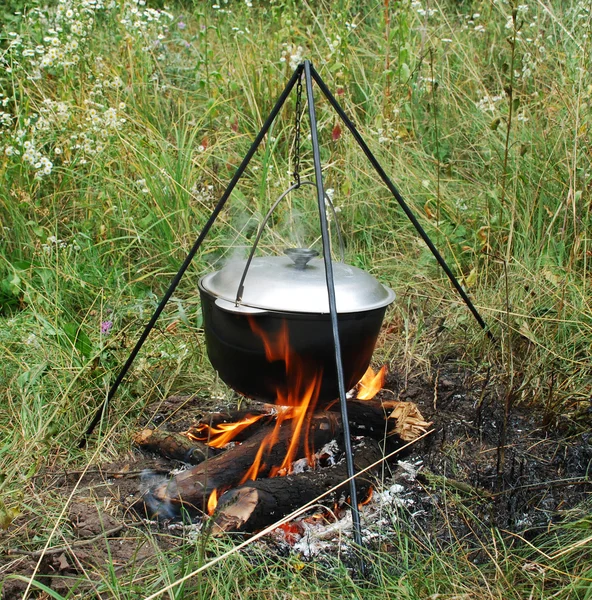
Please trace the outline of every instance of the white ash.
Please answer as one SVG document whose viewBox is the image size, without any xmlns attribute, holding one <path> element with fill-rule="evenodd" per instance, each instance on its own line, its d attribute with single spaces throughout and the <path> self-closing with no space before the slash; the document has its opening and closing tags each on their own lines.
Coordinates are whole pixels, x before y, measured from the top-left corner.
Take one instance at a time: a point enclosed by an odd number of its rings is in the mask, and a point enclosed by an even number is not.
<svg viewBox="0 0 592 600">
<path fill-rule="evenodd" d="M 297 474 L 302 473 L 309 470 L 309 464 L 307 458 L 304 458 L 297 460 L 292 463 L 292 469 L 291 474 Z"/>
<path fill-rule="evenodd" d="M 352 538 L 352 521 L 351 512 L 348 512 L 343 518 L 333 523 L 327 524 L 318 523 L 314 524 L 303 522 L 304 532 L 301 539 L 293 545 L 293 550 L 306 558 L 311 558 L 321 553 L 335 549 L 336 547 L 340 550 L 344 548 L 343 537 Z"/>
<path fill-rule="evenodd" d="M 332 466 L 338 463 L 337 459 L 340 453 L 340 449 L 338 444 L 336 440 L 332 440 L 326 444 L 315 454 L 315 458 L 318 459 L 321 457 L 326 461 L 328 465 Z"/>
<path fill-rule="evenodd" d="M 405 480 L 410 481 L 415 481 L 417 474 L 421 469 L 423 465 L 423 460 L 418 460 L 413 463 L 405 461 L 398 461 L 398 467 L 403 471 L 401 475 Z"/>
<path fill-rule="evenodd" d="M 169 475 L 174 477 L 175 476 L 187 470 L 189 470 L 188 469 L 190 465 L 186 464 L 184 464 L 176 468 L 171 470 L 169 474 Z"/>
<path fill-rule="evenodd" d="M 409 499 L 402 501 L 401 495 L 405 490 L 404 486 L 395 483 L 387 489 L 381 492 L 375 492 L 371 501 L 379 505 L 387 504 L 391 505 L 395 504 L 402 505 L 413 503 L 413 500 Z"/>
<path fill-rule="evenodd" d="M 398 520 L 397 509 L 412 507 L 415 502 L 407 492 L 408 488 L 400 483 L 392 482 L 379 490 L 375 491 L 370 502 L 360 508 L 363 542 L 369 542 L 389 538 L 392 534 L 392 524 Z M 323 553 L 330 552 L 342 552 L 353 537 L 353 529 L 351 511 L 347 510 L 343 517 L 332 523 L 320 521 L 312 523 L 305 518 L 298 521 L 303 531 L 302 536 L 292 546 L 292 550 L 304 558 L 309 559 Z M 421 460 L 414 463 L 400 461 L 398 464 L 400 468 L 398 475 L 404 482 L 412 482 L 421 466 Z M 423 511 L 417 511 L 418 515 Z"/>
<path fill-rule="evenodd" d="M 319 451 L 314 454 L 314 462 L 317 463 L 322 458 L 327 465 L 335 465 L 338 461 L 337 459 L 340 453 L 340 449 L 336 440 L 332 440 L 323 446 Z M 295 461 L 292 464 L 291 474 L 297 474 L 312 470 L 307 458 L 302 458 Z"/>
</svg>

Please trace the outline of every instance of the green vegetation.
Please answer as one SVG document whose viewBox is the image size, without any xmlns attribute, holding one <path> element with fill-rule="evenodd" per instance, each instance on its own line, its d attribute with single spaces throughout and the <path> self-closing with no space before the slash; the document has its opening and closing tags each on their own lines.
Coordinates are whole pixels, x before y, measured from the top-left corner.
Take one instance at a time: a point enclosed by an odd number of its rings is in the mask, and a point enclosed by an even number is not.
<svg viewBox="0 0 592 600">
<path fill-rule="evenodd" d="M 10 1 L 0 31 L 0 392 L 0 526 L 9 530 L 16 515 L 34 515 L 38 545 L 63 535 L 64 499 L 51 492 L 43 499 L 30 497 L 31 482 L 46 468 L 77 469 L 114 459 L 127 449 L 145 404 L 174 392 L 229 393 L 216 378 L 205 356 L 196 280 L 217 261 L 247 247 L 270 203 L 290 184 L 294 98 L 290 99 L 162 316 L 88 450 L 76 444 L 297 63 L 308 57 L 328 83 L 489 323 L 500 344 L 488 343 L 430 254 L 327 103 L 316 96 L 326 187 L 332 189 L 346 243 L 346 260 L 367 269 L 399 293 L 377 360 L 424 369 L 450 354 L 476 368 L 488 364 L 497 382 L 551 424 L 588 428 L 592 378 L 592 88 L 591 41 L 592 7 L 587 0 L 470 1 L 369 1 L 297 2 L 293 0 L 160 3 L 140 0 L 55 0 L 48 4 Z M 402 531 L 398 553 L 375 554 L 376 571 L 368 587 L 352 580 L 339 563 L 328 569 L 276 557 L 233 555 L 169 597 L 257 597 L 544 598 L 592 598 L 589 529 L 585 507 L 575 522 L 558 526 L 543 540 L 513 548 L 494 530 L 487 560 L 475 564 L 459 544 L 441 548 Z M 206 560 L 196 545 L 161 556 L 123 581 L 105 570 L 96 597 L 136 598 L 163 587 Z M 275 252 L 294 242 L 319 243 L 314 198 L 305 187 L 280 207 L 260 245 L 262 252 Z M 303 121 L 303 177 L 313 177 L 307 120 Z M 84 584 L 69 597 L 88 597 Z"/>
</svg>

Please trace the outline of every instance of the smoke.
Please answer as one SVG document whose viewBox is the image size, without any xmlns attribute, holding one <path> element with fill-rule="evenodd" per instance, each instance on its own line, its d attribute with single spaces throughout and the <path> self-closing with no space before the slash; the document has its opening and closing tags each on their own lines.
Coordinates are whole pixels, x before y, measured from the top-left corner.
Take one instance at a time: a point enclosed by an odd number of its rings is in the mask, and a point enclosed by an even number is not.
<svg viewBox="0 0 592 600">
<path fill-rule="evenodd" d="M 140 490 L 141 496 L 149 512 L 153 517 L 164 520 L 168 519 L 172 519 L 179 516 L 177 508 L 167 498 L 175 495 L 177 486 L 175 480 L 156 473 L 150 469 L 146 469 L 141 473 L 140 480 Z M 166 484 L 166 494 L 162 497 L 156 497 L 153 491 Z"/>
</svg>

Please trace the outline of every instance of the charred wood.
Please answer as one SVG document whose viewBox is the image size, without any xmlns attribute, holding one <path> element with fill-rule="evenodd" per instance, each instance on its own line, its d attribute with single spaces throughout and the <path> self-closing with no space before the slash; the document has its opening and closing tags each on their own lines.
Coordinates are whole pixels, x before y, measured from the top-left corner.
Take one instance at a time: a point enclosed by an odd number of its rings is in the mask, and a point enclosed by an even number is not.
<svg viewBox="0 0 592 600">
<path fill-rule="evenodd" d="M 391 445 L 411 441 L 424 433 L 431 424 L 425 421 L 415 404 L 411 402 L 368 400 L 370 401 L 348 400 L 348 416 L 352 435 L 367 436 L 377 440 L 382 440 L 386 437 L 390 437 Z M 251 417 L 259 417 L 256 421 L 241 430 L 233 437 L 233 441 L 243 442 L 274 420 L 276 407 L 272 405 L 265 405 L 264 407 L 250 410 L 240 410 L 216 413 L 206 415 L 194 426 L 189 429 L 188 434 L 207 443 L 206 425 L 212 429 L 228 423 L 238 423 Z M 325 410 L 339 414 L 341 409 L 336 401 L 326 406 Z"/>
<path fill-rule="evenodd" d="M 243 442 L 263 428 L 266 425 L 274 421 L 275 416 L 275 412 L 271 407 L 269 410 L 263 409 L 244 409 L 225 412 L 217 412 L 204 415 L 197 423 L 189 428 L 187 433 L 191 437 L 207 444 L 210 433 L 215 433 L 222 426 L 229 424 L 235 424 L 244 422 L 254 418 L 253 422 L 242 428 L 234 435 L 232 441 Z"/>
<path fill-rule="evenodd" d="M 406 442 L 411 441 L 423 434 L 432 423 L 425 421 L 418 408 L 414 403 L 410 402 L 372 400 L 367 401 L 357 400 L 349 400 L 347 404 L 350 429 L 354 435 L 368 436 L 381 441 L 386 437 L 392 437 L 391 441 L 400 442 Z M 327 410 L 339 412 L 340 408 L 338 402 L 327 407 Z"/>
<path fill-rule="evenodd" d="M 242 444 L 229 449 L 223 453 L 177 475 L 168 481 L 153 486 L 145 493 L 144 500 L 150 513 L 155 515 L 179 513 L 181 507 L 191 513 L 204 512 L 209 498 L 215 489 L 219 493 L 240 484 L 255 462 L 267 436 L 274 431 L 274 425 L 267 425 Z M 299 436 L 293 458 L 297 460 L 305 456 L 307 446 L 317 450 L 330 441 L 341 435 L 341 421 L 335 413 L 315 413 L 309 418 L 304 430 L 308 430 L 308 434 Z M 282 465 L 293 437 L 293 433 L 290 421 L 286 421 L 278 431 L 272 447 L 262 455 L 258 473 L 258 477 L 267 477 L 272 471 Z"/>
<path fill-rule="evenodd" d="M 349 483 L 340 484 L 347 479 L 347 468 L 344 459 L 339 464 L 318 470 L 268 479 L 260 479 L 248 482 L 224 493 L 219 500 L 215 515 L 215 531 L 255 532 L 271 524 L 307 503 L 313 501 L 332 487 L 340 486 L 332 493 L 319 501 L 330 506 L 341 496 L 348 493 Z M 383 454 L 378 443 L 374 439 L 366 438 L 354 450 L 354 464 L 357 472 L 368 467 L 382 458 Z M 367 495 L 372 482 L 372 474 L 365 473 L 357 478 L 357 487 L 361 498 Z"/>
<path fill-rule="evenodd" d="M 188 437 L 179 433 L 169 432 L 158 430 L 145 429 L 134 436 L 133 441 L 136 446 L 145 451 L 153 452 L 165 458 L 177 460 L 193 465 L 197 465 L 207 459 L 220 453 L 220 451 L 210 447 L 203 443 L 189 439 Z"/>
</svg>

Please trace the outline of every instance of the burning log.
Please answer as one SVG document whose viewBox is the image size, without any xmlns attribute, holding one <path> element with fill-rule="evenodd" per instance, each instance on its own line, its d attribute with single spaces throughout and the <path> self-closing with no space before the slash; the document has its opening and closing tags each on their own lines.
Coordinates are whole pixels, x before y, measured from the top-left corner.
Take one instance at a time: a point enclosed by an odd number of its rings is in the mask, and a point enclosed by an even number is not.
<svg viewBox="0 0 592 600">
<path fill-rule="evenodd" d="M 155 515 L 177 513 L 182 507 L 190 512 L 205 511 L 208 501 L 215 492 L 219 493 L 257 477 L 272 477 L 284 470 L 288 472 L 295 460 L 314 454 L 314 449 L 318 449 L 341 434 L 341 421 L 335 413 L 318 413 L 311 415 L 304 414 L 299 428 L 295 429 L 292 421 L 277 422 L 275 426 L 267 425 L 241 445 L 230 448 L 226 452 L 177 475 L 167 482 L 154 486 L 145 494 L 144 501 L 151 513 Z"/>
<path fill-rule="evenodd" d="M 140 449 L 156 453 L 164 457 L 196 465 L 219 453 L 219 451 L 206 445 L 206 444 L 193 440 L 182 434 L 157 430 L 145 429 L 134 436 L 133 441 Z"/>
<path fill-rule="evenodd" d="M 307 503 L 314 500 L 328 490 L 347 479 L 347 468 L 344 459 L 339 464 L 319 470 L 289 475 L 284 477 L 251 481 L 226 492 L 221 496 L 215 512 L 215 531 L 253 532 L 267 526 Z M 354 463 L 357 472 L 380 460 L 383 455 L 378 443 L 370 438 L 365 438 L 363 442 L 356 447 L 354 454 Z M 357 488 L 361 497 L 367 496 L 371 485 L 369 474 L 365 474 L 357 478 Z M 341 495 L 348 490 L 348 483 L 344 483 L 332 494 L 323 498 L 321 502 L 330 505 Z"/>
<path fill-rule="evenodd" d="M 351 432 L 355 435 L 368 436 L 381 441 L 385 436 L 394 436 L 405 442 L 411 441 L 425 432 L 431 423 L 424 420 L 417 406 L 410 402 L 366 400 L 349 400 L 348 405 L 348 414 Z M 256 433 L 263 427 L 270 424 L 276 417 L 278 407 L 269 404 L 266 408 L 253 410 L 240 410 L 205 415 L 196 425 L 187 430 L 190 437 L 220 449 L 230 441 L 242 442 Z M 341 412 L 338 402 L 333 402 L 324 409 L 336 413 Z"/>
<path fill-rule="evenodd" d="M 190 438 L 217 448 L 225 446 L 229 441 L 238 442 L 243 442 L 275 419 L 276 411 L 274 406 L 267 409 L 237 410 L 226 412 L 220 412 L 208 414 L 201 418 L 197 423 L 188 429 L 187 434 Z"/>
</svg>

